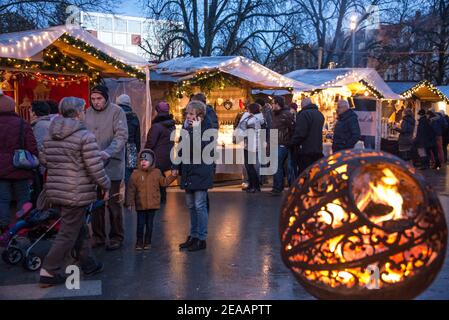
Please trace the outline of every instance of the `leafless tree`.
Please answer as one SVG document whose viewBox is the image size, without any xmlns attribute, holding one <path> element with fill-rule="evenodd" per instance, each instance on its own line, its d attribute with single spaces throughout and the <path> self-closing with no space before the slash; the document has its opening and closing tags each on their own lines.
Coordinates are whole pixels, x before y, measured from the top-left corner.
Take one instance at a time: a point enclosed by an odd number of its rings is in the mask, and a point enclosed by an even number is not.
<svg viewBox="0 0 449 320">
<path fill-rule="evenodd" d="M 407 0 L 402 0 L 396 10 L 397 17 L 400 17 L 399 22 L 391 18 L 389 25 L 385 27 L 389 31 L 382 38 L 382 46 L 376 51 L 374 55 L 380 63 L 380 69 L 394 68 L 398 71 L 404 71 L 395 76 L 401 80 L 418 80 L 427 79 L 439 84 L 449 84 L 449 0 L 425 0 L 418 3 Z"/>
<path fill-rule="evenodd" d="M 0 33 L 15 31 L 27 30 L 31 26 L 38 28 L 46 27 L 50 25 L 63 24 L 68 15 L 65 11 L 68 5 L 72 5 L 76 6 L 81 10 L 91 10 L 105 12 L 111 12 L 117 3 L 112 0 L 50 0 L 46 1 L 32 0 L 0 0 L 0 17 L 22 17 L 19 19 L 26 21 L 31 22 L 31 25 L 26 23 L 19 23 L 13 19 L 8 19 L 12 22 L 7 24 L 3 22 L 1 25 Z"/>
<path fill-rule="evenodd" d="M 228 55 L 247 54 L 260 60 L 272 55 L 285 41 L 288 19 L 285 4 L 290 1 L 283 0 L 275 2 L 268 0 L 171 0 L 166 1 L 146 0 L 145 4 L 149 13 L 149 17 L 173 22 L 166 25 L 165 30 L 161 30 L 160 37 L 163 41 L 162 49 L 158 55 L 162 58 L 173 43 L 181 43 L 187 49 L 183 52 L 193 56 Z M 152 54 L 157 53 L 153 49 Z"/>
<path fill-rule="evenodd" d="M 351 45 L 350 41 L 351 31 L 349 28 L 351 16 L 355 15 L 357 19 L 356 29 L 355 31 L 358 38 L 370 27 L 370 18 L 375 14 L 379 14 L 386 9 L 388 4 L 394 2 L 389 0 L 292 0 L 295 4 L 293 10 L 297 10 L 298 18 L 308 22 L 308 26 L 311 36 L 308 41 L 315 46 L 319 50 L 321 49 L 323 54 L 320 60 L 322 62 L 321 67 L 326 66 L 331 62 L 335 62 L 340 65 L 347 65 Z M 365 45 L 371 46 L 374 44 L 364 39 Z M 374 7 L 376 10 L 369 10 Z"/>
</svg>

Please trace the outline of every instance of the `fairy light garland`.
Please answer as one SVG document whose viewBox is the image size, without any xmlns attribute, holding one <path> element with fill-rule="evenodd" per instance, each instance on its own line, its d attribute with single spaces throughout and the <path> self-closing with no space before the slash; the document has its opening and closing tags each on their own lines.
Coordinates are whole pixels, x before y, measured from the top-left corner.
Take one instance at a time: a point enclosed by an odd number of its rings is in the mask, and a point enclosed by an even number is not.
<svg viewBox="0 0 449 320">
<path fill-rule="evenodd" d="M 65 33 L 60 39 L 61 41 L 94 57 L 94 58 L 102 60 L 106 64 L 110 65 L 116 69 L 119 69 L 125 72 L 131 77 L 141 80 L 145 80 L 145 74 L 136 68 L 130 66 L 118 60 L 111 57 L 102 51 L 98 49 L 79 39 L 72 37 Z"/>
<path fill-rule="evenodd" d="M 426 88 L 436 95 L 443 101 L 444 101 L 449 104 L 449 98 L 447 97 L 437 88 L 429 81 L 427 80 L 423 80 L 417 84 L 413 87 L 401 94 L 404 98 L 408 99 L 413 97 L 420 89 Z"/>
<path fill-rule="evenodd" d="M 91 66 L 87 62 L 80 58 L 68 56 L 64 54 L 54 46 L 50 46 L 43 51 L 43 62 L 30 61 L 30 59 L 0 58 L 0 66 L 9 68 L 20 69 L 26 72 L 35 70 L 52 71 L 60 73 L 74 73 L 87 74 L 91 85 L 95 85 L 99 83 L 101 79 L 101 73 L 95 68 Z M 139 70 L 113 58 L 92 46 L 79 39 L 74 38 L 65 33 L 59 40 L 90 55 L 115 68 L 121 70 L 130 76 L 141 80 L 145 80 L 145 74 Z M 63 83 L 77 82 L 77 80 L 62 80 L 58 81 L 46 79 L 41 80 L 51 83 L 59 82 L 62 86 Z M 24 47 L 28 44 L 26 42 L 17 44 L 19 48 Z"/>
<path fill-rule="evenodd" d="M 382 99 L 383 97 L 383 96 L 378 89 L 371 85 L 371 84 L 364 80 L 360 80 L 359 83 L 360 83 L 365 86 L 365 87 L 367 91 L 378 99 Z"/>
<path fill-rule="evenodd" d="M 0 66 L 23 70 L 25 72 L 38 72 L 38 70 L 51 71 L 58 73 L 72 73 L 87 74 L 91 84 L 95 85 L 100 82 L 101 78 L 99 71 L 89 65 L 79 58 L 75 58 L 65 55 L 59 51 L 56 47 L 51 46 L 43 51 L 44 62 L 39 62 L 23 60 L 11 58 L 0 58 Z"/>
</svg>

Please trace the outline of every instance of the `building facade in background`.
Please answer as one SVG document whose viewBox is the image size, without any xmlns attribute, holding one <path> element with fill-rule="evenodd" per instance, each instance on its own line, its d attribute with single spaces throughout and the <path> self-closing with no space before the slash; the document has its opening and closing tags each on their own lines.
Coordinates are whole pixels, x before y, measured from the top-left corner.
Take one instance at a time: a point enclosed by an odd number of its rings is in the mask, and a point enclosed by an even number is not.
<svg viewBox="0 0 449 320">
<path fill-rule="evenodd" d="M 95 12 L 81 12 L 81 26 L 105 43 L 119 49 L 139 55 L 149 60 L 164 60 L 173 58 L 182 54 L 183 48 L 181 42 L 176 42 L 170 46 L 170 48 L 164 55 L 160 57 L 149 52 L 157 53 L 161 52 L 164 45 L 161 41 L 160 33 L 163 28 L 169 25 L 168 21 L 157 20 L 138 17 L 119 15 L 107 14 Z"/>
</svg>

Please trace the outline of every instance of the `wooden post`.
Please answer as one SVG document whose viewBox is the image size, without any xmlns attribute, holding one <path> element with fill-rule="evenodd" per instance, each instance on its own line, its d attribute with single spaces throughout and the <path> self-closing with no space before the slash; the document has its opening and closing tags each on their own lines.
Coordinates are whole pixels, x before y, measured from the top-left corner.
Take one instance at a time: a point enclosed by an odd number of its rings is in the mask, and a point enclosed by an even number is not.
<svg viewBox="0 0 449 320">
<path fill-rule="evenodd" d="M 150 88 L 150 73 L 148 64 L 145 68 L 146 80 L 146 99 L 145 120 L 145 134 L 148 132 L 151 127 L 152 106 Z"/>
<path fill-rule="evenodd" d="M 376 102 L 376 128 L 375 145 L 375 149 L 376 151 L 380 151 L 381 150 L 382 126 L 382 101 L 381 99 L 377 99 Z"/>
</svg>

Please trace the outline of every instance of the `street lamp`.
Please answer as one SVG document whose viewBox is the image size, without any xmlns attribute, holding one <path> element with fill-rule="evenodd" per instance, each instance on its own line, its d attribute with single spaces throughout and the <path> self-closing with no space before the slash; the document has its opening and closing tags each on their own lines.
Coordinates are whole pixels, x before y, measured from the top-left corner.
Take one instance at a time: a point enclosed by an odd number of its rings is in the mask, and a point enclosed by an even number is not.
<svg viewBox="0 0 449 320">
<path fill-rule="evenodd" d="M 352 66 L 354 69 L 355 65 L 355 32 L 357 25 L 357 17 L 353 15 L 354 16 L 351 16 L 350 28 L 352 33 Z"/>
</svg>

